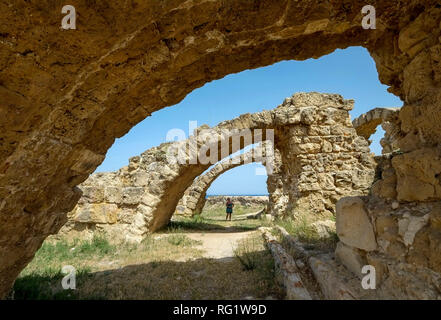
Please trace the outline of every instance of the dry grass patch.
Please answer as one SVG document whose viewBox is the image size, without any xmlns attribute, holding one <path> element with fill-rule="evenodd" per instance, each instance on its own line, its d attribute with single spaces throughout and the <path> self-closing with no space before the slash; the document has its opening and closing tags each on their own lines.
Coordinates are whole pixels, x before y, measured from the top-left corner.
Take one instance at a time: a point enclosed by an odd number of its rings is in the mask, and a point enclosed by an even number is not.
<svg viewBox="0 0 441 320">
<path fill-rule="evenodd" d="M 15 299 L 235 299 L 281 297 L 280 291 L 273 280 L 273 268 L 271 255 L 263 248 L 263 242 L 252 247 L 252 253 L 255 264 L 253 268 L 246 269 L 238 258 L 211 259 L 201 258 L 200 242 L 191 239 L 183 233 L 174 232 L 167 234 L 153 234 L 138 245 L 120 244 L 112 244 L 103 235 L 91 241 L 47 241 L 37 253 L 35 258 L 21 274 L 15 285 Z M 60 288 L 63 275 L 59 272 L 64 265 L 73 265 L 77 270 L 77 289 L 73 291 Z"/>
<path fill-rule="evenodd" d="M 339 242 L 338 237 L 335 231 L 331 231 L 328 236 L 322 237 L 318 234 L 316 230 L 312 225 L 315 222 L 322 220 L 331 220 L 335 221 L 335 217 L 331 216 L 320 216 L 305 212 L 305 213 L 298 215 L 294 218 L 279 220 L 275 222 L 277 225 L 281 226 L 292 236 L 305 244 L 312 249 L 316 249 L 328 251 L 332 251 L 335 250 L 336 244 Z"/>
</svg>

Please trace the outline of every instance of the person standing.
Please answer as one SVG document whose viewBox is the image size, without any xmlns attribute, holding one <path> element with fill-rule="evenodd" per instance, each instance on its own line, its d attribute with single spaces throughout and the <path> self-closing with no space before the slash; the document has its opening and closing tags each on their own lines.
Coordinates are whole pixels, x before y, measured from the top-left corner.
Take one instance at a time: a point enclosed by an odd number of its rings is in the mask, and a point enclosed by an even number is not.
<svg viewBox="0 0 441 320">
<path fill-rule="evenodd" d="M 228 199 L 227 197 L 226 208 L 226 221 L 230 221 L 232 220 L 232 216 L 234 204 L 229 197 Z"/>
</svg>

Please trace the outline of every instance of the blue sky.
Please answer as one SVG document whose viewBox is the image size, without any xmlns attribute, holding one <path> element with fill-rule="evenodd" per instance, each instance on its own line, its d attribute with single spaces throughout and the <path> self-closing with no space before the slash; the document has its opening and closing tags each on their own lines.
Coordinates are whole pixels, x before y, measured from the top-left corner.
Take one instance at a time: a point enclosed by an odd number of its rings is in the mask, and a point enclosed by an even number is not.
<svg viewBox="0 0 441 320">
<path fill-rule="evenodd" d="M 338 50 L 331 54 L 320 58 L 303 61 L 285 61 L 269 66 L 226 76 L 225 78 L 211 82 L 189 94 L 180 104 L 157 111 L 133 128 L 123 137 L 117 140 L 108 152 L 106 158 L 96 172 L 113 171 L 127 164 L 130 157 L 138 155 L 148 149 L 166 141 L 167 131 L 176 128 L 181 129 L 188 133 L 189 121 L 197 121 L 198 125 L 206 124 L 213 126 L 224 120 L 232 119 L 244 113 L 252 113 L 274 108 L 293 93 L 315 91 L 327 93 L 340 93 L 345 99 L 355 99 L 355 107 L 351 114 L 352 119 L 374 107 L 400 107 L 402 103 L 399 98 L 387 92 L 387 87 L 380 83 L 374 62 L 366 50 L 359 47 L 355 47 L 342 50 Z M 256 164 L 249 164 L 230 170 L 218 178 L 209 189 L 208 194 L 267 194 L 265 176 L 255 174 Z M 378 130 L 370 149 L 378 155 L 381 151 L 378 141 L 382 135 L 382 130 Z"/>
</svg>

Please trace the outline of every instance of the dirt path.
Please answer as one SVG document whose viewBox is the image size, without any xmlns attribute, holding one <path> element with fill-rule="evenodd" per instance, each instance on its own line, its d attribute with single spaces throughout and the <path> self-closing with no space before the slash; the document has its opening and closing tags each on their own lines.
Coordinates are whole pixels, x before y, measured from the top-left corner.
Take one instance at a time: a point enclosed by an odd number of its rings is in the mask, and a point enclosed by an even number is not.
<svg viewBox="0 0 441 320">
<path fill-rule="evenodd" d="M 213 258 L 217 259 L 228 258 L 234 258 L 234 251 L 237 247 L 240 240 L 247 238 L 258 231 L 239 232 L 233 229 L 229 232 L 198 232 L 185 234 L 190 238 L 194 240 L 201 241 L 202 244 L 195 247 L 204 251 L 203 256 L 205 258 Z"/>
</svg>

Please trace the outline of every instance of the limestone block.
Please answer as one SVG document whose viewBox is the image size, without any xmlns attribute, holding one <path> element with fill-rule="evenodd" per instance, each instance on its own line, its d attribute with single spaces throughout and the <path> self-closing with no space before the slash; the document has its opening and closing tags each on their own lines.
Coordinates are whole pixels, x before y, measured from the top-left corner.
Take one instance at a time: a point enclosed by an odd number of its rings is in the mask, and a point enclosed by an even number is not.
<svg viewBox="0 0 441 320">
<path fill-rule="evenodd" d="M 373 228 L 365 209 L 363 200 L 358 197 L 346 197 L 337 202 L 336 209 L 336 225 L 337 233 L 341 241 L 350 246 L 358 248 L 367 251 L 372 251 L 376 249 L 377 245 Z"/>
<path fill-rule="evenodd" d="M 318 136 L 327 136 L 331 134 L 331 128 L 328 126 L 322 126 L 312 125 L 308 127 L 310 128 L 309 129 L 307 133 L 308 135 L 313 136 L 317 135 Z M 306 128 L 305 126 L 304 128 Z"/>
<path fill-rule="evenodd" d="M 316 118 L 316 107 L 305 107 L 307 108 L 302 108 L 302 110 L 300 112 L 301 122 L 304 124 L 309 125 L 314 123 Z"/>
<path fill-rule="evenodd" d="M 133 208 L 120 208 L 118 211 L 118 224 L 130 224 L 133 222 L 135 211 Z"/>
<path fill-rule="evenodd" d="M 374 171 L 373 169 L 365 168 L 362 169 L 356 168 L 352 170 L 352 181 L 353 187 L 355 190 L 360 189 L 366 189 L 370 188 L 373 182 L 374 178 Z"/>
<path fill-rule="evenodd" d="M 317 174 L 319 184 L 323 190 L 335 190 L 335 184 L 334 177 L 332 173 L 321 173 Z"/>
<path fill-rule="evenodd" d="M 352 177 L 351 172 L 345 171 L 340 171 L 335 174 L 335 185 L 338 187 L 344 187 L 348 188 L 352 186 Z"/>
<path fill-rule="evenodd" d="M 320 238 L 328 238 L 336 229 L 336 225 L 334 221 L 330 220 L 324 220 L 322 221 L 317 221 L 311 224 L 312 228 L 313 228 Z"/>
<path fill-rule="evenodd" d="M 322 144 L 322 148 L 321 151 L 325 153 L 331 153 L 333 151 L 333 147 L 331 143 L 325 140 L 324 140 Z"/>
<path fill-rule="evenodd" d="M 73 221 L 83 223 L 111 224 L 117 223 L 118 211 L 118 207 L 114 204 L 88 204 L 77 208 Z"/>
<path fill-rule="evenodd" d="M 148 185 L 149 181 L 149 177 L 148 172 L 147 172 L 143 170 L 137 170 L 131 174 L 132 184 L 132 185 L 136 187 L 140 187 Z"/>
<path fill-rule="evenodd" d="M 147 192 L 143 194 L 141 199 L 140 202 L 148 206 L 152 207 L 156 205 L 159 201 L 160 199 L 157 197 Z M 188 198 L 186 198 L 186 201 L 188 201 Z"/>
<path fill-rule="evenodd" d="M 317 143 L 304 143 L 300 144 L 297 144 L 293 146 L 292 151 L 296 154 L 304 154 L 317 153 L 321 151 L 321 144 Z"/>
<path fill-rule="evenodd" d="M 441 151 L 437 148 L 425 148 L 405 154 L 395 156 L 392 160 L 392 164 L 397 176 L 397 186 L 398 200 L 403 201 L 423 201 L 441 199 L 441 182 L 440 178 L 441 172 Z"/>
<path fill-rule="evenodd" d="M 320 286 L 321 290 L 325 297 L 325 299 L 336 300 L 352 300 L 356 299 L 356 294 L 352 292 L 350 288 L 346 286 L 346 282 L 335 270 L 332 265 L 328 264 L 325 259 L 321 258 L 314 257 L 310 257 L 308 261 L 315 278 Z"/>
<path fill-rule="evenodd" d="M 397 184 L 397 180 L 394 169 L 385 169 L 387 170 L 383 171 L 382 179 L 375 182 L 372 186 L 372 194 L 376 195 L 376 196 L 388 199 L 395 199 L 397 195 L 397 190 L 396 192 Z"/>
<path fill-rule="evenodd" d="M 93 203 L 100 203 L 104 201 L 104 188 L 99 186 L 83 186 L 82 185 L 81 190 L 83 193 L 83 198 L 87 199 L 88 202 Z"/>
</svg>

